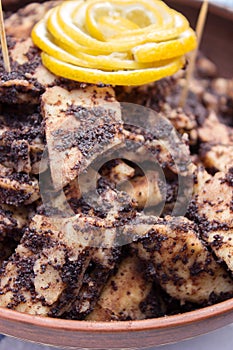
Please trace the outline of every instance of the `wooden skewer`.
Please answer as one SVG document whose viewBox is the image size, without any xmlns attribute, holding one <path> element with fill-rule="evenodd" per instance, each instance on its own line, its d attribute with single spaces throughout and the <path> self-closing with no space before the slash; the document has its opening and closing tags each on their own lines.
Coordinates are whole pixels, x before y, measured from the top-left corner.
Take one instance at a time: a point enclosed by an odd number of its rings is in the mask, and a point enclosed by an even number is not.
<svg viewBox="0 0 233 350">
<path fill-rule="evenodd" d="M 191 78 L 192 78 L 195 67 L 196 59 L 198 51 L 201 41 L 203 34 L 207 16 L 208 10 L 208 0 L 204 0 L 204 1 L 201 8 L 197 23 L 196 30 L 197 39 L 198 43 L 197 47 L 193 52 L 190 58 L 189 66 L 188 66 L 187 70 L 186 79 L 186 83 L 181 93 L 181 96 L 179 106 L 183 108 L 185 106 L 187 99 Z"/>
<path fill-rule="evenodd" d="M 1 44 L 3 56 L 4 65 L 6 72 L 10 73 L 11 71 L 9 56 L 7 44 L 6 37 L 4 22 L 3 16 L 2 5 L 2 1 L 0 0 L 0 34 Z"/>
</svg>

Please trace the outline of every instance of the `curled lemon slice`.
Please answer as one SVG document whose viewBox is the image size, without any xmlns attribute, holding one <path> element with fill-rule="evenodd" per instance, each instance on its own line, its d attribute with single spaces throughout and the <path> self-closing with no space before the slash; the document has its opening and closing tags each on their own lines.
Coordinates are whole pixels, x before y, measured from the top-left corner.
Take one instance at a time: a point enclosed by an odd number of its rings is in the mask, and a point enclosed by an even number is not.
<svg viewBox="0 0 233 350">
<path fill-rule="evenodd" d="M 32 38 L 35 44 L 43 51 L 42 56 L 43 64 L 52 72 L 63 77 L 89 83 L 100 83 L 116 85 L 139 85 L 154 81 L 173 74 L 183 66 L 185 62 L 184 54 L 196 48 L 196 36 L 185 17 L 179 13 L 173 10 L 160 0 L 75 0 L 63 2 L 58 6 L 49 11 L 44 19 L 37 23 L 32 32 Z"/>
<path fill-rule="evenodd" d="M 126 30 L 133 30 L 138 29 L 141 27 L 147 27 L 148 25 L 155 24 L 160 28 L 163 24 L 163 18 L 159 11 L 155 7 L 150 4 L 150 1 L 141 0 L 140 3 L 134 0 L 125 0 L 123 4 L 122 1 L 114 0 L 111 2 L 91 0 L 86 9 L 86 26 L 90 34 L 95 38 L 103 41 L 108 38 L 118 34 L 119 35 Z M 73 19 L 79 18 L 79 10 L 74 13 Z M 159 0 L 156 1 L 160 4 Z"/>
<path fill-rule="evenodd" d="M 157 67 L 171 62 L 171 60 L 166 60 L 163 62 L 160 61 L 147 63 L 141 63 L 137 62 L 133 59 L 127 59 L 127 54 L 123 54 L 113 55 L 115 54 L 94 56 L 81 52 L 76 52 L 76 55 L 71 54 L 55 44 L 51 35 L 46 28 L 46 18 L 37 23 L 32 32 L 32 38 L 35 44 L 43 51 L 59 60 L 78 66 L 88 68 L 96 68 L 98 65 L 98 68 L 103 70 L 108 71 L 123 69 L 141 69 Z"/>
<path fill-rule="evenodd" d="M 154 81 L 159 80 L 165 77 L 173 74 L 179 70 L 184 64 L 184 57 L 175 60 L 171 63 L 157 68 L 151 68 L 138 70 L 128 71 L 106 72 L 96 69 L 89 69 L 75 66 L 71 64 L 63 62 L 45 53 L 42 53 L 42 61 L 45 66 L 53 73 L 63 77 L 77 81 L 82 82 L 97 84 L 104 82 L 105 84 L 116 85 L 114 84 L 125 86 L 132 85 L 142 85 Z"/>
<path fill-rule="evenodd" d="M 97 39 L 103 40 L 103 41 L 112 37 L 117 34 L 119 35 L 123 32 L 127 30 L 134 30 L 139 28 L 137 24 L 123 17 L 119 17 L 113 18 L 109 16 L 103 16 L 98 19 L 98 20 L 96 29 L 94 29 L 95 35 L 93 36 Z"/>
<path fill-rule="evenodd" d="M 164 60 L 172 58 L 177 56 L 177 52 L 178 54 L 183 55 L 196 48 L 196 36 L 192 30 L 188 28 L 188 30 L 181 34 L 180 37 L 174 40 L 169 40 L 164 42 L 156 43 L 147 43 L 143 45 L 132 48 L 132 52 L 136 61 L 141 62 L 152 62 L 158 60 Z"/>
<path fill-rule="evenodd" d="M 87 32 L 86 33 L 84 25 L 86 22 L 82 19 L 83 13 L 87 11 L 88 5 L 88 1 L 84 2 L 78 2 L 78 6 L 76 1 L 66 1 L 58 8 L 57 15 L 57 20 L 60 26 L 70 38 L 84 46 L 93 47 L 101 52 L 102 51 L 109 52 L 120 51 L 120 52 L 131 49 L 137 45 L 152 41 L 160 42 L 175 38 L 190 26 L 184 15 L 179 14 L 174 11 L 174 19 L 175 23 L 174 27 L 167 29 L 158 29 L 156 24 L 145 28 L 142 32 L 140 28 L 138 34 L 136 30 L 132 35 L 131 31 L 129 34 L 125 33 L 110 40 L 112 41 L 105 42 L 96 39 Z M 80 21 L 78 25 L 75 25 L 72 19 L 72 14 L 74 10 L 78 11 L 78 15 L 80 16 Z"/>
<path fill-rule="evenodd" d="M 185 17 L 181 14 L 180 14 L 175 11 L 173 11 L 174 26 L 171 28 L 157 28 L 153 25 L 147 27 L 142 30 L 135 30 L 133 34 L 133 38 L 131 32 L 127 32 L 123 33 L 120 35 L 116 35 L 113 39 L 115 38 L 115 41 L 123 40 L 123 42 L 130 40 L 131 41 L 144 43 L 145 42 L 151 41 L 160 42 L 172 39 L 177 38 L 181 33 L 189 28 L 189 23 Z"/>
</svg>

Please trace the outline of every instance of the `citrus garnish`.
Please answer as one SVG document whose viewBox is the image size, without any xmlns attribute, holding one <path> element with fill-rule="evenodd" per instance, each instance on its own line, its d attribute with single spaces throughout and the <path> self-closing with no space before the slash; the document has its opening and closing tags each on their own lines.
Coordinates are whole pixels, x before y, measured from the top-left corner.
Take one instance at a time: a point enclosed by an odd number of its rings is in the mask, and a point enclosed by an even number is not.
<svg viewBox="0 0 233 350">
<path fill-rule="evenodd" d="M 74 0 L 65 2 L 49 11 L 45 18 L 36 24 L 32 32 L 32 38 L 34 42 L 43 52 L 42 56 L 43 64 L 52 72 L 63 77 L 89 83 L 100 83 L 116 85 L 139 85 L 154 81 L 173 74 L 183 66 L 185 61 L 184 54 L 196 48 L 196 37 L 187 20 L 184 16 L 170 8 L 160 0 Z"/>
<path fill-rule="evenodd" d="M 96 39 L 105 40 L 110 38 L 117 34 L 119 35 L 123 32 L 127 30 L 132 30 L 139 29 L 139 26 L 135 23 L 125 18 L 120 16 L 115 18 L 108 16 L 103 16 L 98 19 L 98 20 L 96 28 L 92 26 L 92 31 L 95 33 L 94 36 Z"/>
<path fill-rule="evenodd" d="M 132 50 L 135 60 L 139 62 L 152 62 L 156 60 L 163 60 L 172 58 L 177 56 L 177 51 L 181 56 L 195 49 L 196 45 L 196 36 L 192 30 L 188 29 L 183 33 L 176 39 L 158 43 L 147 43 L 143 45 L 138 46 L 133 49 Z"/>
<path fill-rule="evenodd" d="M 68 52 L 55 44 L 52 40 L 51 34 L 47 32 L 46 25 L 46 18 L 36 24 L 32 33 L 32 37 L 35 44 L 43 51 L 49 55 L 54 57 L 59 60 L 78 66 L 88 68 L 96 68 L 97 65 L 99 69 L 109 71 L 123 69 L 128 69 L 132 70 L 137 69 L 141 69 L 157 67 L 171 62 L 171 60 L 164 60 L 163 62 L 159 61 L 147 63 L 141 63 L 129 58 L 127 54 L 121 53 L 117 54 L 101 55 L 96 56 L 87 54 L 82 52 L 76 52 L 75 55 Z"/>
<path fill-rule="evenodd" d="M 95 38 L 103 41 L 107 38 L 120 34 L 126 30 L 135 30 L 153 24 L 157 24 L 158 27 L 163 25 L 163 18 L 159 11 L 152 6 L 149 1 L 141 0 L 139 4 L 136 0 L 125 0 L 123 5 L 121 1 L 114 1 L 106 3 L 105 1 L 98 1 L 92 0 L 86 8 L 86 26 L 90 34 Z M 73 19 L 79 18 L 79 10 L 74 14 Z"/>
<path fill-rule="evenodd" d="M 98 84 L 104 81 L 105 84 L 116 85 L 116 81 L 118 85 L 141 85 L 157 80 L 159 80 L 165 77 L 173 74 L 183 67 L 184 63 L 184 57 L 177 59 L 166 65 L 155 68 L 139 69 L 141 70 L 124 71 L 106 72 L 101 70 L 95 69 L 90 69 L 76 66 L 59 60 L 43 52 L 42 55 L 42 61 L 45 66 L 53 73 L 66 78 L 78 81 L 89 83 Z"/>
</svg>

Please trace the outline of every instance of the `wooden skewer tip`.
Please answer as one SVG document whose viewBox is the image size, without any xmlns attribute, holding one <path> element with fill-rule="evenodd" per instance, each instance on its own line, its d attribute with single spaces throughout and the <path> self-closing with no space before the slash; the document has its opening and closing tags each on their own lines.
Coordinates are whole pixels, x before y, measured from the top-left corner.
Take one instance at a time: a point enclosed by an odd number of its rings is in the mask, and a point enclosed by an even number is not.
<svg viewBox="0 0 233 350">
<path fill-rule="evenodd" d="M 2 5 L 2 1 L 0 0 L 0 35 L 1 45 L 3 57 L 4 65 L 5 69 L 9 74 L 11 71 L 10 62 L 8 50 L 6 37 L 4 21 L 3 14 Z"/>
<path fill-rule="evenodd" d="M 208 9 L 208 0 L 204 0 L 200 11 L 197 23 L 196 30 L 197 40 L 198 42 L 197 47 L 192 53 L 190 59 L 189 65 L 187 69 L 185 86 L 183 88 L 181 94 L 179 105 L 182 109 L 185 105 L 187 100 L 190 83 L 193 76 L 193 74 L 195 67 L 196 59 L 198 51 L 204 31 L 204 29 L 207 17 Z"/>
</svg>

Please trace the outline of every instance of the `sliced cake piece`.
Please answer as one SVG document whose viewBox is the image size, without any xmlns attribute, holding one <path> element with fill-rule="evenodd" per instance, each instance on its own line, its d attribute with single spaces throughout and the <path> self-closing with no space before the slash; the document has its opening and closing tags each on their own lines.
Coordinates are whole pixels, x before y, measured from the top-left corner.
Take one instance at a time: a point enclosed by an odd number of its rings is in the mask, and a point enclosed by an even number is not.
<svg viewBox="0 0 233 350">
<path fill-rule="evenodd" d="M 40 96 L 44 91 L 47 85 L 54 84 L 56 80 L 56 76 L 50 73 L 41 63 L 40 52 L 34 45 L 30 37 L 23 39 L 15 39 L 9 36 L 8 40 L 9 54 L 11 61 L 11 73 L 5 72 L 2 60 L 0 63 L 0 102 L 5 103 L 10 105 L 15 104 L 23 104 L 34 105 L 39 104 Z"/>
<path fill-rule="evenodd" d="M 47 164 L 42 164 L 44 159 L 41 160 L 45 147 L 45 140 L 43 122 L 42 116 L 37 112 L 33 112 L 28 106 L 24 108 L 12 105 L 2 105 L 2 114 L 0 117 L 0 146 L 1 148 L 0 163 L 4 165 L 8 168 L 12 169 L 18 173 L 37 174 L 41 171 L 46 169 Z"/>
<path fill-rule="evenodd" d="M 84 275 L 83 280 L 82 287 L 78 295 L 73 301 L 72 305 L 68 313 L 67 311 L 61 316 L 68 319 L 77 319 L 82 320 L 94 310 L 96 309 L 96 304 L 100 297 L 102 291 L 106 284 L 109 277 L 113 272 L 119 259 L 121 250 L 120 248 L 96 248 L 93 252 L 90 264 Z"/>
<path fill-rule="evenodd" d="M 226 263 L 229 269 L 233 272 L 233 168 L 229 168 L 227 172 L 217 172 L 214 177 L 207 176 L 207 179 L 203 181 L 203 176 L 200 171 L 197 175 L 197 187 L 195 191 L 194 206 L 194 212 L 193 214 L 197 221 L 198 221 L 202 238 L 208 243 L 218 258 Z"/>
<path fill-rule="evenodd" d="M 221 171 L 225 172 L 227 168 L 227 167 L 232 166 L 233 162 L 233 143 L 231 144 L 208 144 L 208 143 L 202 145 L 200 151 L 200 156 L 203 163 L 206 168 L 212 170 L 216 171 Z"/>
<path fill-rule="evenodd" d="M 0 166 L 0 203 L 3 204 L 12 205 L 18 207 L 18 206 L 31 204 L 40 198 L 39 188 L 39 184 L 37 178 L 31 177 L 27 174 L 21 173 L 16 173 L 11 170 L 6 168 L 7 167 Z"/>
<path fill-rule="evenodd" d="M 17 208 L 15 207 L 2 204 L 1 206 L 0 204 L 0 241 L 5 239 L 7 237 L 14 238 L 16 239 L 21 235 L 20 232 L 27 224 L 29 219 L 28 218 L 30 214 L 30 208 L 25 207 L 21 207 Z"/>
<path fill-rule="evenodd" d="M 79 89 L 70 90 L 56 86 L 46 90 L 42 97 L 42 111 L 44 115 L 45 123 L 46 137 L 52 178 L 55 189 L 60 189 L 76 178 L 82 172 L 89 166 L 92 161 L 111 148 L 115 147 L 121 143 L 120 131 L 122 126 L 120 105 L 115 99 L 113 89 L 109 87 L 105 88 L 99 88 L 95 86 L 84 87 Z"/>
<path fill-rule="evenodd" d="M 115 321 L 143 319 L 147 318 L 147 309 L 142 307 L 150 295 L 151 298 L 152 283 L 146 280 L 141 261 L 139 260 L 137 256 L 130 255 L 123 259 L 114 275 L 108 280 L 92 313 L 89 314 L 86 319 L 90 321 L 90 320 L 106 322 L 115 320 Z M 154 317 L 163 315 L 163 304 L 159 298 L 154 295 L 153 302 L 157 301 L 157 313 Z"/>
<path fill-rule="evenodd" d="M 215 300 L 219 298 L 231 296 L 233 292 L 233 281 L 228 275 L 224 268 L 219 265 L 198 236 L 195 226 L 192 222 L 183 217 L 167 217 L 164 219 L 159 219 L 157 223 L 148 228 L 146 224 L 146 219 L 140 226 L 138 218 L 135 222 L 136 225 L 125 227 L 123 232 L 131 232 L 134 242 L 131 246 L 135 249 L 139 257 L 144 260 L 155 279 L 169 295 L 180 300 L 182 304 L 188 301 L 200 304 L 207 302 L 215 295 Z M 138 239 L 135 233 L 139 232 Z"/>
<path fill-rule="evenodd" d="M 70 310 L 73 301 L 78 294 L 83 282 L 83 276 L 92 258 L 92 254 L 97 248 L 112 247 L 115 236 L 115 230 L 110 228 L 106 228 L 103 220 L 93 218 L 83 217 L 78 215 L 71 218 L 64 219 L 56 217 L 50 218 L 38 215 L 33 218 L 29 228 L 25 232 L 20 244 L 9 260 L 2 265 L 0 277 L 0 305 L 6 307 L 16 310 L 32 314 L 58 316 Z"/>
</svg>

